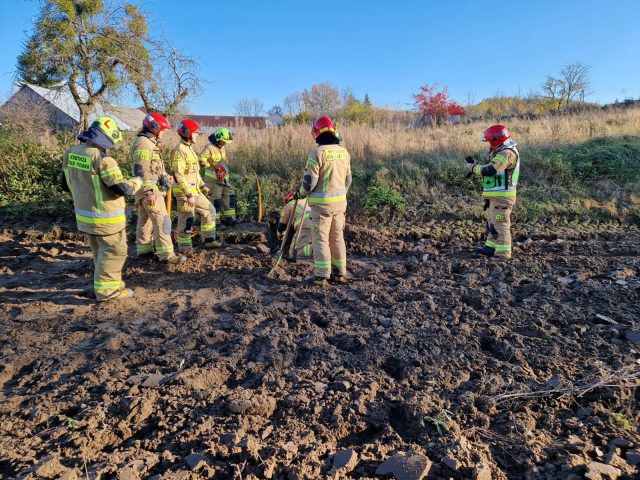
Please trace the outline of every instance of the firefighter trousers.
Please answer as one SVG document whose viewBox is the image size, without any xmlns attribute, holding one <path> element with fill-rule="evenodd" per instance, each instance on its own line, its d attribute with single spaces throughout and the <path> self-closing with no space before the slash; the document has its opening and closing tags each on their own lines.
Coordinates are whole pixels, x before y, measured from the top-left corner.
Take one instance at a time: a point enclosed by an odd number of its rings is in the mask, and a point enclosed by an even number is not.
<svg viewBox="0 0 640 480">
<path fill-rule="evenodd" d="M 210 190 L 210 199 L 213 203 L 217 213 L 216 220 L 219 224 L 222 218 L 235 218 L 237 214 L 237 197 L 234 189 L 226 183 L 215 182 L 208 178 L 204 180 L 206 185 Z"/>
<path fill-rule="evenodd" d="M 312 244 L 314 263 L 314 276 L 324 278 L 330 278 L 332 270 L 338 275 L 346 275 L 346 248 L 344 237 L 346 202 L 340 202 L 335 204 L 311 205 Z"/>
<path fill-rule="evenodd" d="M 312 230 L 309 228 L 303 228 L 296 244 L 291 243 L 289 250 L 289 255 L 293 256 L 294 248 L 297 253 L 297 257 L 311 257 L 313 252 L 312 241 Z M 297 234 L 297 231 L 294 235 L 294 241 Z"/>
<path fill-rule="evenodd" d="M 177 241 L 180 252 L 187 251 L 193 249 L 192 240 L 192 233 L 196 213 L 200 215 L 200 234 L 202 242 L 205 243 L 215 240 L 216 234 L 216 226 L 215 221 L 216 211 L 214 205 L 203 195 L 199 194 L 195 195 L 196 203 L 194 209 L 188 205 L 186 197 L 182 197 L 177 200 L 178 219 L 177 224 Z"/>
<path fill-rule="evenodd" d="M 126 287 L 122 279 L 122 270 L 127 257 L 126 228 L 118 233 L 104 236 L 87 234 L 88 240 L 92 251 L 94 264 L 94 289 L 97 301 L 104 301 L 109 299 L 118 295 L 120 291 Z"/>
<path fill-rule="evenodd" d="M 164 197 L 160 195 L 156 195 L 156 203 L 152 206 L 147 203 L 146 198 L 141 199 L 138 203 L 138 215 L 136 235 L 136 250 L 138 255 L 148 253 L 154 252 L 154 245 L 156 254 L 161 261 L 165 261 L 174 256 L 174 250 L 171 235 L 171 220 L 166 208 Z"/>
<path fill-rule="evenodd" d="M 485 246 L 494 248 L 496 257 L 511 258 L 512 243 L 511 232 L 511 213 L 516 201 L 516 196 L 510 197 L 499 197 L 485 198 L 485 218 L 487 228 Z"/>
</svg>

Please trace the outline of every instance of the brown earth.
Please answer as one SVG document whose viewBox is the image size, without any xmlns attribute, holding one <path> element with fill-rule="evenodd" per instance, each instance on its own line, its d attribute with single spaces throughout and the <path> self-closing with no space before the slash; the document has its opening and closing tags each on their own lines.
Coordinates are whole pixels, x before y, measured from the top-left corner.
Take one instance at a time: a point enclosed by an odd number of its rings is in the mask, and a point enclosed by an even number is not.
<svg viewBox="0 0 640 480">
<path fill-rule="evenodd" d="M 638 403 L 640 340 L 640 234 L 637 227 L 605 226 L 583 233 L 565 229 L 563 235 L 529 232 L 516 247 L 512 262 L 498 263 L 471 255 L 472 241 L 447 234 L 434 239 L 428 226 L 420 230 L 350 228 L 347 233 L 353 282 L 324 289 L 299 284 L 309 264 L 290 264 L 273 279 L 265 278 L 274 258 L 243 233 L 218 252 L 199 252 L 183 266 L 166 268 L 149 260 L 130 260 L 124 276 L 136 296 L 133 300 L 98 305 L 90 298 L 91 258 L 79 234 L 56 230 L 50 233 L 5 229 L 0 238 L 0 478 L 191 479 L 199 478 L 242 479 L 396 478 L 400 479 L 637 478 L 640 442 Z"/>
</svg>

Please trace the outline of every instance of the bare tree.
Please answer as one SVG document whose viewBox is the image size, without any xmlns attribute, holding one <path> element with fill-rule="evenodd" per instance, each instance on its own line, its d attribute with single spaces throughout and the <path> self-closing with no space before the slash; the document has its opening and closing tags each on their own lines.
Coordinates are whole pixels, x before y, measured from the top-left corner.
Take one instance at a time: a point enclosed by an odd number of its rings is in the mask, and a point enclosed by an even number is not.
<svg viewBox="0 0 640 480">
<path fill-rule="evenodd" d="M 234 110 L 236 115 L 241 116 L 260 116 L 264 111 L 264 104 L 260 100 L 256 98 L 250 99 L 242 99 L 237 102 L 234 106 Z"/>
<path fill-rule="evenodd" d="M 312 85 L 311 90 L 304 90 L 302 93 L 302 101 L 306 110 L 316 115 L 323 114 L 333 114 L 341 107 L 341 101 L 340 92 L 329 84 L 330 83 L 323 83 Z"/>
<path fill-rule="evenodd" d="M 591 84 L 589 77 L 590 67 L 580 62 L 574 62 L 564 66 L 561 71 L 561 79 L 565 86 L 565 107 L 566 109 L 571 101 L 579 101 L 583 102 Z"/>
<path fill-rule="evenodd" d="M 184 103 L 188 96 L 201 92 L 202 88 L 197 62 L 193 58 L 186 55 L 181 51 L 173 47 L 166 40 L 162 42 L 154 42 L 154 47 L 148 50 L 152 52 L 151 63 L 151 71 L 146 74 L 142 72 L 136 72 L 131 75 L 131 80 L 147 111 L 155 111 L 167 116 L 173 115 L 185 107 Z"/>
<path fill-rule="evenodd" d="M 294 92 L 284 98 L 283 102 L 284 112 L 288 115 L 292 117 L 297 115 L 303 111 L 304 107 L 302 100 L 302 94 L 299 92 Z"/>
<path fill-rule="evenodd" d="M 542 89 L 543 95 L 551 101 L 555 109 L 558 111 L 562 108 L 562 102 L 565 95 L 565 87 L 563 83 L 560 79 L 548 75 L 545 81 L 542 85 Z"/>
<path fill-rule="evenodd" d="M 562 108 L 567 109 L 572 101 L 579 101 L 584 102 L 585 97 L 589 92 L 589 88 L 591 84 L 589 77 L 590 67 L 580 62 L 574 62 L 563 66 L 559 77 L 548 75 L 542 86 L 544 96 L 552 101 L 557 111 L 561 110 Z"/>
<path fill-rule="evenodd" d="M 44 0 L 41 5 L 41 11 L 17 61 L 17 73 L 20 80 L 47 87 L 67 85 L 80 112 L 79 131 L 87 128 L 89 115 L 94 112 L 97 103 L 107 95 L 126 84 L 130 70 L 134 68 L 145 75 L 150 67 L 145 43 L 148 38 L 148 26 L 143 12 L 137 7 L 122 0 L 114 0 L 106 4 L 98 1 L 75 2 L 55 0 Z"/>
</svg>

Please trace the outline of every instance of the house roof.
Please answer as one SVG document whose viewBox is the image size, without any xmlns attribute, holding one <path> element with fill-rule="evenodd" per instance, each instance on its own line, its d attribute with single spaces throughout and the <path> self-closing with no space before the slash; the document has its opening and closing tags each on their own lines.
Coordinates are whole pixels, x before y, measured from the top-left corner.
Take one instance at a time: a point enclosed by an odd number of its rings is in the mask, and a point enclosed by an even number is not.
<svg viewBox="0 0 640 480">
<path fill-rule="evenodd" d="M 179 123 L 180 120 L 188 118 L 195 121 L 204 129 L 215 127 L 240 127 L 263 128 L 265 127 L 265 117 L 253 116 L 225 116 L 203 115 L 181 115 L 170 118 L 171 125 Z"/>
<path fill-rule="evenodd" d="M 99 116 L 110 116 L 115 120 L 121 130 L 131 131 L 139 129 L 145 114 L 145 113 L 138 109 L 105 103 L 97 102 L 95 106 L 95 110 L 89 115 L 89 123 Z M 80 111 L 75 101 L 67 84 L 62 85 L 54 88 L 47 88 L 24 82 L 23 86 L 27 87 L 77 122 L 80 122 Z M 83 99 L 87 98 L 87 92 L 81 89 L 80 94 Z"/>
</svg>

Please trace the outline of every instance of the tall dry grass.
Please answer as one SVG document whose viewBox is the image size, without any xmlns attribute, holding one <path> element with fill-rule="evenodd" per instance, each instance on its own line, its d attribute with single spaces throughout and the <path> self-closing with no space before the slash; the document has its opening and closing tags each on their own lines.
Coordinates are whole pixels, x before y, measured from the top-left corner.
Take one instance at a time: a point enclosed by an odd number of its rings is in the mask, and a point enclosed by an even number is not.
<svg viewBox="0 0 640 480">
<path fill-rule="evenodd" d="M 384 125 L 372 127 L 365 125 L 337 125 L 344 138 L 343 144 L 350 152 L 354 162 L 367 168 L 381 166 L 396 159 L 408 159 L 418 163 L 425 157 L 459 161 L 466 155 L 486 150 L 487 145 L 480 141 L 482 134 L 490 123 L 476 123 L 449 125 L 433 128 L 405 128 L 399 125 Z M 532 120 L 514 119 L 504 122 L 523 150 L 544 147 L 576 145 L 597 137 L 631 135 L 640 135 L 640 108 L 602 111 L 569 116 L 551 116 Z M 234 141 L 228 148 L 229 156 L 235 164 L 233 168 L 252 168 L 263 173 L 282 173 L 303 168 L 309 151 L 314 145 L 309 126 L 301 125 L 289 125 L 283 127 L 263 130 L 239 129 L 235 132 Z M 201 138 L 197 147 L 202 148 L 206 142 L 206 138 Z M 168 144 L 177 142 L 177 135 L 167 140 Z"/>
</svg>

